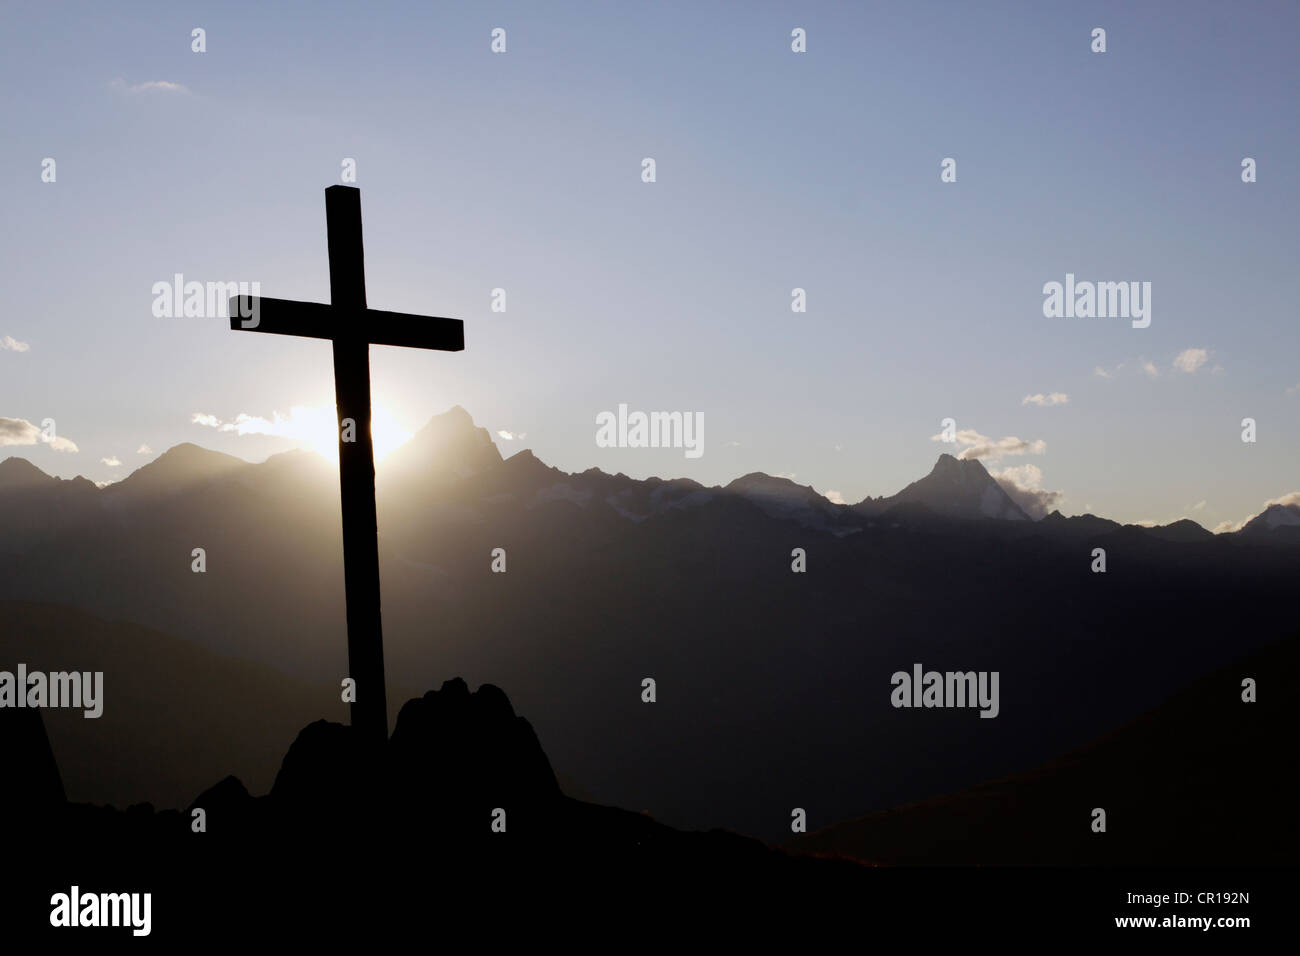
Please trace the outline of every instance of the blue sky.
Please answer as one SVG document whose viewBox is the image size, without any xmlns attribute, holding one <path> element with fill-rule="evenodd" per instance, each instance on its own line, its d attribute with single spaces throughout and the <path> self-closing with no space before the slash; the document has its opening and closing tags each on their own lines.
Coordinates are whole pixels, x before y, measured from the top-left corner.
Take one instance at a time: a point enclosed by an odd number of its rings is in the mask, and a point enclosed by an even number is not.
<svg viewBox="0 0 1300 956">
<path fill-rule="evenodd" d="M 984 461 L 1061 496 L 1059 508 L 1127 520 L 1238 521 L 1300 484 L 1300 335 L 1295 297 L 1300 5 L 1177 3 L 591 4 L 6 4 L 0 11 L 0 193 L 7 212 L 0 247 L 5 296 L 0 347 L 0 418 L 55 422 L 77 453 L 41 444 L 4 447 L 54 474 L 115 481 L 182 440 L 256 460 L 312 441 L 221 431 L 192 422 L 196 412 L 224 421 L 333 406 L 328 343 L 231 332 L 220 318 L 155 318 L 151 286 L 160 280 L 259 281 L 263 295 L 328 302 L 323 193 L 349 156 L 359 165 L 371 307 L 464 318 L 468 350 L 459 354 L 372 348 L 375 400 L 408 432 L 457 403 L 485 427 L 527 436 L 499 442 L 505 455 L 527 446 L 554 466 L 725 482 L 754 469 L 785 475 L 850 501 L 895 492 L 955 447 L 931 440 L 945 417 L 982 436 L 1041 442 L 1042 452 Z M 1150 281 L 1153 320 L 1044 318 L 1042 285 L 1069 274 L 1097 281 Z M 618 407 L 704 413 L 706 450 L 597 448 L 595 416 Z M 1024 405 L 1026 395 L 1065 393 L 1066 404 Z M 957 183 L 940 183 L 942 158 L 957 159 Z M 1244 416 L 1259 422 L 1256 444 L 1239 440 Z M 1107 29 L 1107 53 L 1090 52 L 1092 28 Z M 791 313 L 792 288 L 807 289 L 808 312 Z M 1240 161 L 1257 160 L 1258 183 L 1241 183 Z M 507 30 L 507 53 L 489 51 L 492 28 Z M 806 29 L 808 53 L 790 51 L 792 28 Z M 657 182 L 641 182 L 641 158 L 656 159 Z M 57 160 L 57 182 L 41 182 L 42 158 Z M 507 312 L 489 310 L 495 287 L 507 289 Z M 206 30 L 207 52 L 191 52 L 192 28 Z"/>
</svg>

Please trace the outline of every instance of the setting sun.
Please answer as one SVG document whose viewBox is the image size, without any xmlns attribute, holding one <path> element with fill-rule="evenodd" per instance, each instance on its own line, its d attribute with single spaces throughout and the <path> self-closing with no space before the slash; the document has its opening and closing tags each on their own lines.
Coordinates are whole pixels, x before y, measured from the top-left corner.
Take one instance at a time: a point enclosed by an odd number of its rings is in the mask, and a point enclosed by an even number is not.
<svg viewBox="0 0 1300 956">
<path fill-rule="evenodd" d="M 292 406 L 287 417 L 276 410 L 271 419 L 243 414 L 238 415 L 233 422 L 223 422 L 211 415 L 196 414 L 193 418 L 194 422 L 241 435 L 260 434 L 280 437 L 307 444 L 314 451 L 331 462 L 338 462 L 338 426 L 335 407 L 317 408 L 302 406 Z M 374 458 L 377 462 L 411 438 L 413 434 L 404 428 L 387 408 L 377 404 L 372 407 L 372 434 Z"/>
<path fill-rule="evenodd" d="M 291 409 L 291 417 L 294 412 L 301 413 L 302 434 L 294 436 L 309 442 L 313 450 L 331 462 L 338 462 L 338 427 L 335 408 L 311 409 L 299 408 Z M 371 431 L 375 462 L 381 461 L 391 452 L 411 438 L 412 433 L 403 428 L 386 408 L 377 405 L 372 408 Z"/>
</svg>

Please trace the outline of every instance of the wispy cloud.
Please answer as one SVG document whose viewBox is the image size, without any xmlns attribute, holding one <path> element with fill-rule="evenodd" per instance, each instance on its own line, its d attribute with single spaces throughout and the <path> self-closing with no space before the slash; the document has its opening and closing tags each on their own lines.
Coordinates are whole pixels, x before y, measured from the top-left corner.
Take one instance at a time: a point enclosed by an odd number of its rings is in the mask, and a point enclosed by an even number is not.
<svg viewBox="0 0 1300 956">
<path fill-rule="evenodd" d="M 141 444 L 138 448 L 136 452 L 137 455 L 151 454 L 152 450 L 148 444 Z"/>
<path fill-rule="evenodd" d="M 1065 393 L 1055 392 L 1046 395 L 1041 393 L 1030 395 L 1026 395 L 1022 401 L 1022 405 L 1035 405 L 1041 407 L 1046 407 L 1069 403 L 1069 396 Z"/>
<path fill-rule="evenodd" d="M 29 344 L 21 342 L 8 335 L 0 337 L 0 350 L 8 350 L 16 352 L 25 352 L 29 351 Z"/>
<path fill-rule="evenodd" d="M 1202 510 L 1206 507 L 1207 503 L 1205 500 L 1202 500 L 1191 506 L 1190 510 L 1194 511 L 1198 511 Z"/>
<path fill-rule="evenodd" d="M 1221 522 L 1212 530 L 1215 534 L 1235 532 L 1239 530 L 1265 510 L 1274 505 L 1281 505 L 1287 507 L 1300 507 L 1300 491 L 1293 491 L 1277 498 L 1271 499 L 1265 502 L 1261 511 L 1250 515 L 1238 522 L 1226 521 Z"/>
<path fill-rule="evenodd" d="M 1007 494 L 1027 515 L 1036 520 L 1044 517 L 1052 511 L 1057 510 L 1065 497 L 1064 492 L 1042 489 L 1042 473 L 1040 468 L 1030 463 L 1017 466 L 989 472 Z"/>
<path fill-rule="evenodd" d="M 826 492 L 825 496 L 827 500 L 834 504 L 841 505 L 847 504 L 840 491 L 831 489 Z"/>
<path fill-rule="evenodd" d="M 521 432 L 517 433 L 504 429 L 499 429 L 496 434 L 504 440 L 510 441 L 515 440 L 522 440 L 526 439 L 526 433 Z"/>
<path fill-rule="evenodd" d="M 1012 436 L 996 439 L 981 434 L 976 431 L 968 429 L 959 431 L 955 435 L 956 443 L 965 447 L 955 456 L 960 460 L 979 459 L 996 459 L 1002 457 L 1029 454 L 1044 454 L 1047 446 L 1043 440 L 1025 440 Z M 931 436 L 931 441 L 943 441 L 944 437 L 942 433 Z"/>
<path fill-rule="evenodd" d="M 75 453 L 79 451 L 78 446 L 72 441 L 62 437 L 47 438 L 42 429 L 30 422 L 22 419 L 0 417 L 0 446 L 27 446 L 39 444 L 48 444 L 54 451 Z"/>
<path fill-rule="evenodd" d="M 232 421 L 224 421 L 214 415 L 195 412 L 190 419 L 192 423 L 214 428 L 221 432 L 243 435 L 266 435 L 303 440 L 310 440 L 318 437 L 323 430 L 328 431 L 334 428 L 334 416 L 332 410 L 293 406 L 286 416 L 275 410 L 271 419 L 240 412 Z"/>
<path fill-rule="evenodd" d="M 1170 368 L 1189 374 L 1194 374 L 1206 366 L 1211 353 L 1207 348 L 1187 348 L 1175 355 L 1171 362 Z M 1161 378 L 1162 374 L 1162 366 L 1155 361 L 1142 358 L 1134 364 L 1151 379 Z M 1108 379 L 1115 378 L 1129 363 L 1123 361 L 1110 370 L 1102 366 L 1094 366 L 1093 376 Z M 1209 370 L 1212 375 L 1224 375 L 1223 365 L 1216 364 Z"/>
<path fill-rule="evenodd" d="M 101 462 L 105 465 L 112 468 L 120 467 L 122 463 L 116 456 L 107 457 L 101 458 Z"/>
<path fill-rule="evenodd" d="M 110 83 L 110 87 L 116 91 L 131 94 L 154 92 L 187 94 L 191 91 L 185 85 L 165 80 L 151 80 L 129 86 L 122 78 L 117 78 Z"/>
</svg>

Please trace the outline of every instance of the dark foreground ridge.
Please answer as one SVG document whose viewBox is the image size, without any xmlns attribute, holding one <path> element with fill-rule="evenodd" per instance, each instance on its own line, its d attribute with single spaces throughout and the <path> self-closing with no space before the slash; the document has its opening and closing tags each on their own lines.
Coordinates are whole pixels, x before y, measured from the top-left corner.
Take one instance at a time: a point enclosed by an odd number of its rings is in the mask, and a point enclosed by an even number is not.
<svg viewBox="0 0 1300 956">
<path fill-rule="evenodd" d="M 1068 923 L 1072 936 L 1112 935 L 1117 915 L 1140 913 L 1127 899 L 1134 888 L 1226 887 L 1256 893 L 1248 907 L 1215 911 L 1248 913 L 1261 925 L 1280 925 L 1283 870 L 963 867 L 954 869 L 869 867 L 841 858 L 790 854 L 724 831 L 688 832 L 666 827 L 645 815 L 565 797 L 531 726 L 494 685 L 473 693 L 457 678 L 405 704 L 386 748 L 369 754 L 348 726 L 321 720 L 304 727 L 286 754 L 269 794 L 256 798 L 233 776 L 204 791 L 184 812 L 139 805 L 124 810 L 66 802 L 38 710 L 0 710 L 0 748 L 8 769 L 0 795 L 8 869 L 0 881 L 0 924 L 6 944 L 39 936 L 115 949 L 140 944 L 129 927 L 51 927 L 55 894 L 151 894 L 150 936 L 161 944 L 208 952 L 217 940 L 243 943 L 256 939 L 296 951 L 313 941 L 472 940 L 477 944 L 509 938 L 562 943 L 584 938 L 621 939 L 673 925 L 769 938 L 773 928 L 896 926 L 924 927 L 928 937 L 995 927 L 1000 938 L 1048 938 Z M 207 832 L 192 831 L 193 810 L 204 810 Z M 492 831 L 493 812 L 505 811 L 505 832 Z M 818 849 L 856 853 L 858 846 Z M 1214 753 L 1232 749 L 1210 740 Z"/>
<path fill-rule="evenodd" d="M 1300 694 L 1300 634 L 1248 654 L 1173 694 L 1161 705 L 1106 736 L 1039 767 L 953 793 L 884 810 L 793 838 L 787 845 L 792 851 L 838 855 L 886 865 L 966 865 L 1291 866 L 1300 855 L 1300 829 L 1289 823 L 1294 802 L 1295 701 Z M 1094 833 L 1088 821 L 1095 806 L 1107 811 L 1107 832 Z M 1248 704 L 1242 700 L 1244 678 L 1256 681 L 1257 700 Z"/>
<path fill-rule="evenodd" d="M 226 921 L 273 924 L 285 920 L 320 931 L 340 920 L 400 925 L 428 917 L 429 906 L 443 912 L 449 900 L 486 906 L 524 901 L 556 905 L 604 886 L 667 888 L 684 882 L 812 887 L 824 882 L 842 885 L 864 871 L 857 863 L 792 855 L 727 831 L 689 832 L 667 827 L 642 814 L 565 797 L 529 721 L 515 714 L 505 692 L 487 683 L 472 694 L 459 678 L 404 704 L 385 751 L 366 750 L 350 726 L 319 720 L 304 728 L 288 750 L 270 793 L 256 798 L 233 776 L 202 792 L 187 809 L 157 811 L 146 803 L 123 810 L 66 802 L 37 710 L 0 710 L 3 751 L 22 758 L 21 787 L 4 787 L 0 813 L 25 862 L 26 877 L 10 890 L 5 908 L 19 914 L 28 931 L 49 931 L 50 897 L 77 883 L 84 892 L 152 892 L 155 932 L 189 937 L 202 927 L 224 933 Z M 207 832 L 193 832 L 196 809 L 204 812 Z M 493 820 L 504 821 L 504 832 L 494 831 Z"/>
</svg>

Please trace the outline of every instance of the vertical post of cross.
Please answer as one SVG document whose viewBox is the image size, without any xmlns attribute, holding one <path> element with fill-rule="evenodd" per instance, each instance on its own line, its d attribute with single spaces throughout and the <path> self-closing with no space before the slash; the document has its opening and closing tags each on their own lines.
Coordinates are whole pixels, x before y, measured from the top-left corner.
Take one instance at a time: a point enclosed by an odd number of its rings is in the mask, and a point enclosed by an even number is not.
<svg viewBox="0 0 1300 956">
<path fill-rule="evenodd" d="M 325 189 L 331 300 L 337 318 L 333 346 L 334 374 L 339 431 L 339 457 L 349 668 L 357 696 L 351 705 L 351 723 L 365 740 L 381 743 L 387 740 L 387 715 L 383 653 L 374 468 L 372 446 L 368 343 L 365 326 L 367 308 L 359 188 L 335 185 Z M 344 429 L 348 419 L 352 429 Z"/>
</svg>

